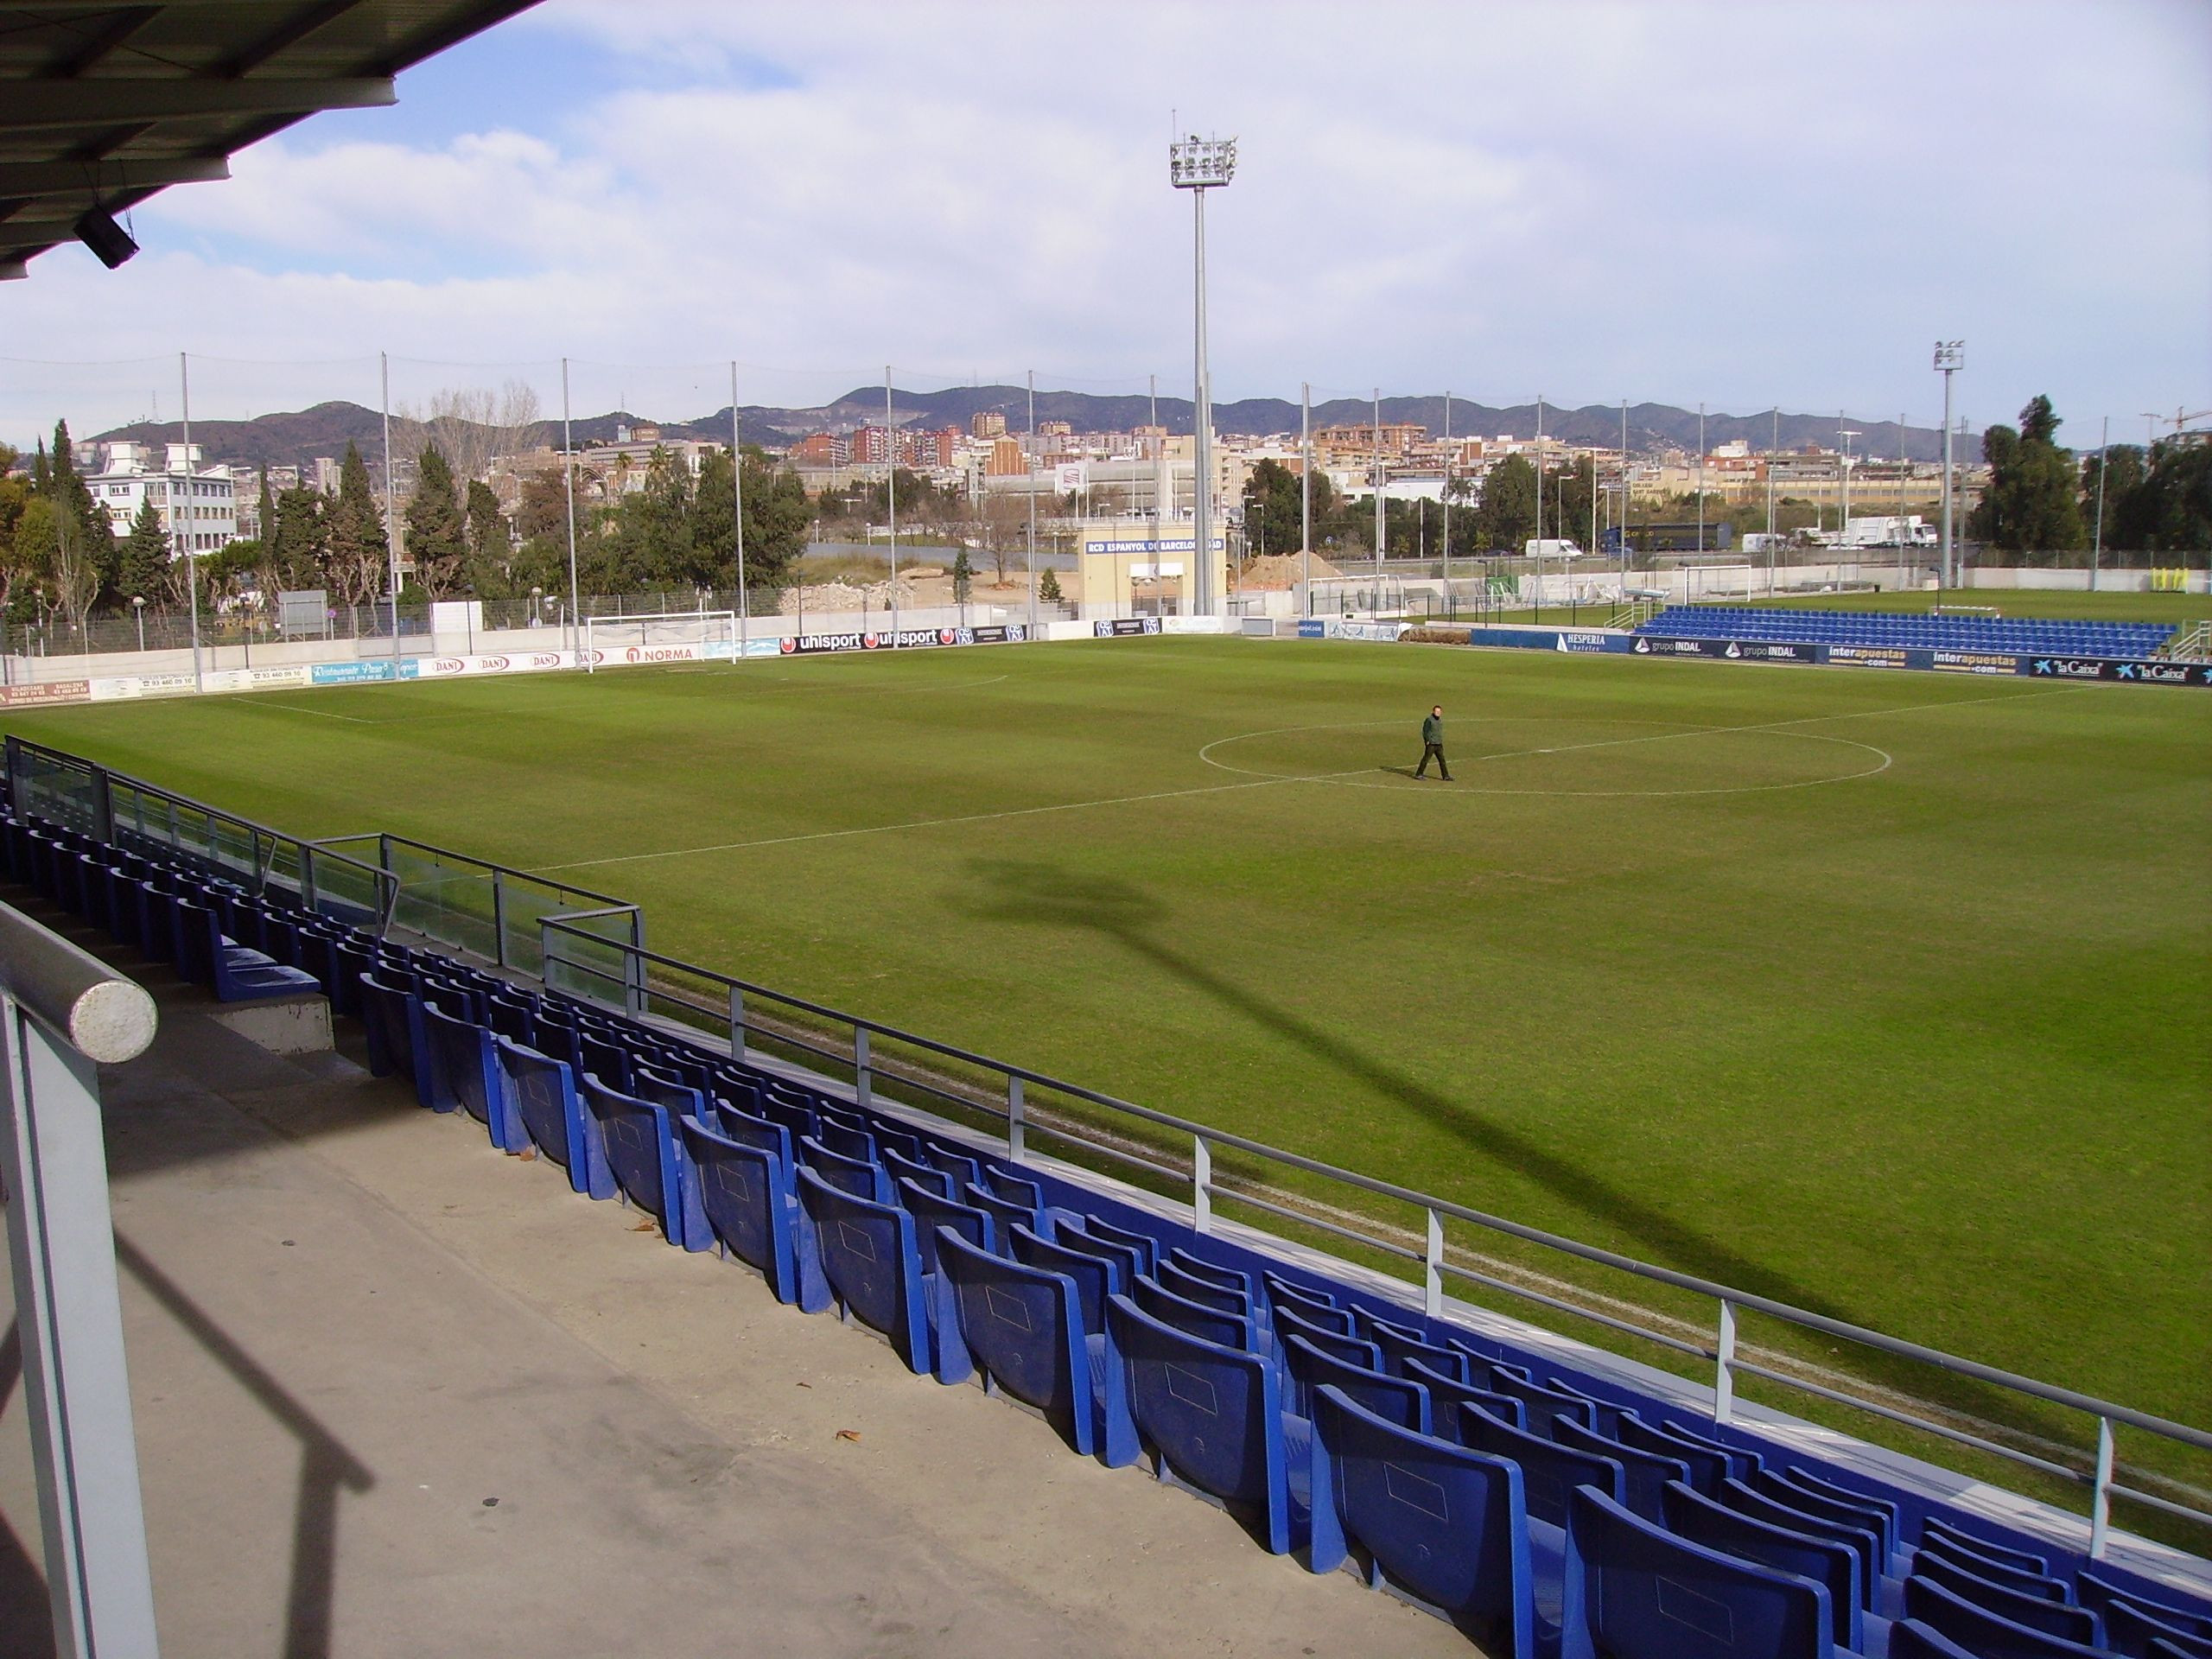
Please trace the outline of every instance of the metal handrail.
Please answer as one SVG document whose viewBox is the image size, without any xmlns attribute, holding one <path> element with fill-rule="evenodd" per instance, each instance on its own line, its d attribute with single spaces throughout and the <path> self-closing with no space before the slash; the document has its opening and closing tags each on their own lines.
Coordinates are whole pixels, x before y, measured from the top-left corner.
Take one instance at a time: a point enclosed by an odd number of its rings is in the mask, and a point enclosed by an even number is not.
<svg viewBox="0 0 2212 1659">
<path fill-rule="evenodd" d="M 187 856 L 201 857 L 176 837 L 175 814 L 179 808 L 201 815 L 211 825 L 219 823 L 240 832 L 251 848 L 256 888 L 265 890 L 279 846 L 295 848 L 300 859 L 304 900 L 312 907 L 315 899 L 315 870 L 319 861 L 329 861 L 367 880 L 377 895 L 375 906 L 379 928 L 389 920 L 397 895 L 397 884 L 387 871 L 344 853 L 329 850 L 315 841 L 296 836 L 94 761 L 10 734 L 5 740 L 7 763 L 0 771 L 0 793 L 20 811 L 33 811 L 29 804 L 17 798 L 17 760 L 23 755 L 36 758 L 60 768 L 81 771 L 107 808 L 107 821 L 92 826 L 105 837 L 112 840 L 116 826 L 111 798 L 118 787 L 140 798 L 164 802 L 169 808 L 168 836 L 164 844 Z M 144 823 L 143 810 L 129 826 L 138 835 L 161 841 L 159 832 Z M 238 873 L 229 866 L 221 866 L 231 875 Z"/>
<path fill-rule="evenodd" d="M 630 948 L 553 917 L 542 920 L 546 963 L 623 987 L 626 1004 L 634 1011 L 641 991 L 720 1017 L 725 1011 L 651 986 L 644 970 L 658 967 L 722 988 L 731 996 L 728 1012 L 733 1050 L 741 1053 L 746 1022 L 742 999 L 752 995 L 844 1027 L 855 1033 L 856 1078 L 864 1093 L 873 1070 L 868 1038 L 880 1038 L 1007 1078 L 1013 1099 L 1020 1084 L 1037 1085 L 1192 1139 L 1195 1153 L 1192 1198 L 1199 1230 L 1205 1230 L 1216 1196 L 1283 1215 L 1426 1265 L 1430 1313 L 1441 1308 L 1441 1277 L 1448 1273 L 1716 1362 L 1715 1418 L 1731 1421 L 1734 1378 L 1738 1372 L 1774 1382 L 2094 1486 L 2091 1554 L 2103 1555 L 2110 1497 L 2139 1497 L 2112 1478 L 2112 1426 L 2126 1425 L 2186 1446 L 2212 1451 L 2212 1432 L 1970 1359 L 1693 1274 L 1653 1264 L 1065 1081 L 1052 1076 L 652 950 Z M 2091 1416 L 2100 1424 L 2097 1472 L 2088 1476 L 2043 1458 L 1735 1357 L 1734 1325 L 1742 1311 L 1758 1312 L 1785 1323 Z M 1721 1313 L 1719 1339 L 1707 1350 L 1445 1261 L 1440 1222 L 1456 1220 L 1717 1302 Z M 1429 1248 L 1425 1255 L 1262 1200 L 1211 1179 L 1211 1158 L 1225 1148 L 1421 1209 L 1428 1218 Z M 552 946 L 561 934 L 626 952 L 621 974 L 558 956 Z M 2212 1513 L 2159 1500 L 2157 1506 L 2211 1524 Z M 1053 1135 L 1089 1146 L 1082 1138 L 1058 1127 Z M 1018 1132 L 1019 1113 L 1009 1116 L 1009 1128 Z"/>
<path fill-rule="evenodd" d="M 137 1057 L 151 1044 L 158 1021 L 153 999 L 139 984 L 121 976 L 73 943 L 7 905 L 0 904 L 0 995 L 11 1000 L 88 1058 L 101 1064 L 119 1064 Z"/>
</svg>

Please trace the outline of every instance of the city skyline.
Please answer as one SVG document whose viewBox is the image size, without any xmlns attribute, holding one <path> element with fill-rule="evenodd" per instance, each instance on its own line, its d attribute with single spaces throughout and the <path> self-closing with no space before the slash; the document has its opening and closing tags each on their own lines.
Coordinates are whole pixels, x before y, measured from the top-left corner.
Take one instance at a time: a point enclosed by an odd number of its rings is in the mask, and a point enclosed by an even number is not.
<svg viewBox="0 0 2212 1659">
<path fill-rule="evenodd" d="M 1006 10 L 820 6 L 799 12 L 556 0 L 401 78 L 398 111 L 326 115 L 239 156 L 232 182 L 175 188 L 137 210 L 140 259 L 110 276 L 59 250 L 10 290 L 9 430 L 38 416 L 18 402 L 70 377 L 21 358 L 97 359 L 69 390 L 101 426 L 168 408 L 169 386 L 113 359 L 259 359 L 260 408 L 228 407 L 214 378 L 194 403 L 231 419 L 285 406 L 286 360 L 430 359 L 410 394 L 511 373 L 549 391 L 552 359 L 565 350 L 594 384 L 577 410 L 727 404 L 706 372 L 738 359 L 745 403 L 808 408 L 877 377 L 887 354 L 901 383 L 1039 380 L 1091 392 L 1189 392 L 1189 216 L 1165 179 L 1169 122 L 1242 138 L 1240 175 L 1211 210 L 1216 396 L 1328 398 L 1415 385 L 1494 404 L 1660 402 L 1747 416 L 1770 406 L 1935 425 L 1941 397 L 1927 354 L 1937 336 L 1967 340 L 1960 409 L 1979 428 L 2048 391 L 2082 448 L 2109 413 L 2116 440 L 2139 438 L 2143 409 L 2203 406 L 2212 356 L 2212 51 L 2186 3 L 2013 8 L 2002 41 L 1974 6 L 1734 10 L 1387 7 L 1349 29 L 1339 15 L 1297 8 L 1136 9 L 1102 23 Z M 1207 60 L 1238 63 L 1236 76 L 1175 67 Z M 322 391 L 372 402 L 373 385 Z"/>
</svg>

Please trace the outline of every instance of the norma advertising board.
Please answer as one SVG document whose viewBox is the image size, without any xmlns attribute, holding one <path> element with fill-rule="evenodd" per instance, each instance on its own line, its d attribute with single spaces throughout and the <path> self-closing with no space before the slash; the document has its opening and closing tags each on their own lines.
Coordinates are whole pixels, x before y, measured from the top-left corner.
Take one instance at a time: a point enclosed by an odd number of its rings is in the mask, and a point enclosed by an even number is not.
<svg viewBox="0 0 2212 1659">
<path fill-rule="evenodd" d="M 1161 628 L 1160 619 L 1155 616 L 1147 617 L 1103 619 L 1093 621 L 1094 637 L 1102 638 L 1125 637 L 1160 633 Z"/>
<path fill-rule="evenodd" d="M 922 649 L 988 644 L 1021 643 L 1028 639 L 1027 625 L 992 625 L 980 627 L 860 632 L 784 636 L 774 643 L 776 651 L 784 655 L 861 651 Z"/>
</svg>

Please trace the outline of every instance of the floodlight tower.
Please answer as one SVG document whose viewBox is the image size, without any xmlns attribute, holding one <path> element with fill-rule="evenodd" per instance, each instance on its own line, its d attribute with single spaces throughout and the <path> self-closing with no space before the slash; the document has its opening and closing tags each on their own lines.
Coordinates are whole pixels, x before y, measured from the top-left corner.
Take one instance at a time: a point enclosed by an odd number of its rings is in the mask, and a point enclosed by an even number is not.
<svg viewBox="0 0 2212 1659">
<path fill-rule="evenodd" d="M 1954 375 L 1963 367 L 1963 340 L 1936 342 L 1933 365 L 1943 376 L 1944 393 L 1943 434 L 1943 486 L 1941 519 L 1941 565 L 1938 575 L 1938 589 L 1951 586 L 1954 563 L 1953 516 L 1953 455 L 1952 384 Z"/>
<path fill-rule="evenodd" d="M 1194 612 L 1211 616 L 1215 609 L 1211 558 L 1211 480 L 1210 376 L 1207 353 L 1205 194 L 1208 188 L 1226 187 L 1231 181 L 1236 160 L 1236 140 L 1201 139 L 1196 134 L 1170 144 L 1171 186 L 1192 191 L 1194 206 L 1194 429 L 1195 442 L 1193 525 Z"/>
</svg>

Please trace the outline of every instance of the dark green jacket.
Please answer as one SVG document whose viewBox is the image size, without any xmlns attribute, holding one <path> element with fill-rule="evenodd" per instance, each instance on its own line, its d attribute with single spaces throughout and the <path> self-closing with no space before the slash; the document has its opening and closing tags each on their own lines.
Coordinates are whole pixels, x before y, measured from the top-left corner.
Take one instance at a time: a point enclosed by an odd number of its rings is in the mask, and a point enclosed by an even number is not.
<svg viewBox="0 0 2212 1659">
<path fill-rule="evenodd" d="M 1443 740 L 1443 721 L 1440 716 L 1432 715 L 1424 718 L 1421 729 L 1422 741 L 1426 744 L 1440 744 Z"/>
</svg>

